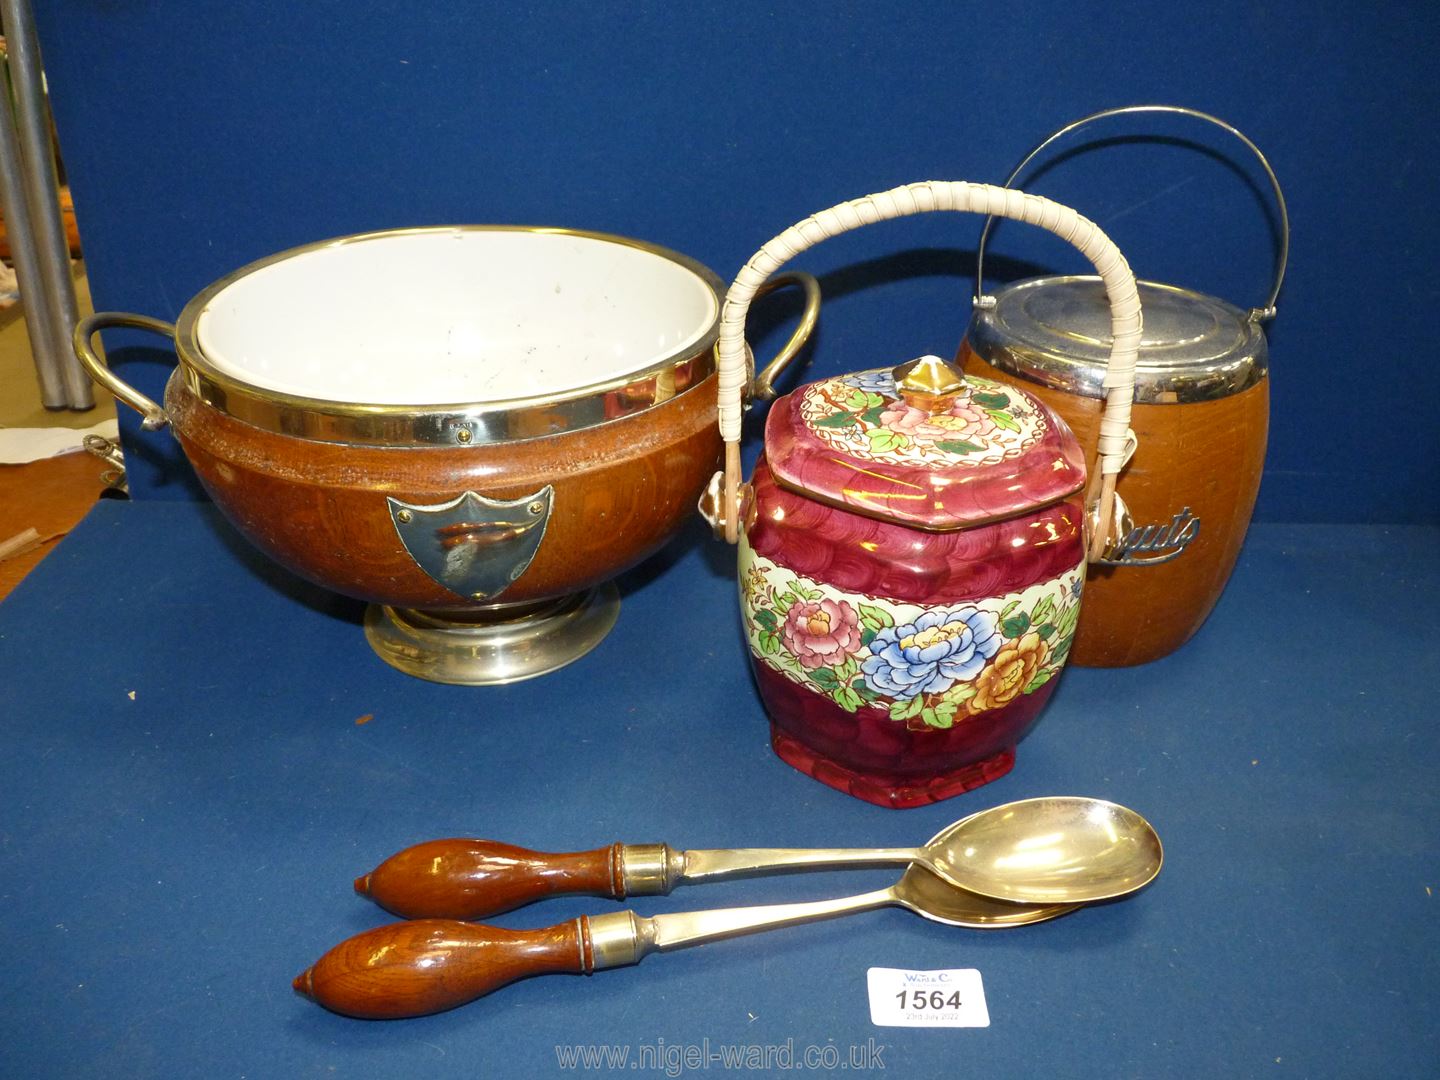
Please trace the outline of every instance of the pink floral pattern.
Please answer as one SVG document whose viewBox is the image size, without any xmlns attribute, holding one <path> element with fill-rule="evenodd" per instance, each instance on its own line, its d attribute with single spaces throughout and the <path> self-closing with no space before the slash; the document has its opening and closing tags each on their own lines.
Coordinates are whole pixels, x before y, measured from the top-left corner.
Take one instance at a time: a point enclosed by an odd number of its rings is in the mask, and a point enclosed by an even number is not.
<svg viewBox="0 0 1440 1080">
<path fill-rule="evenodd" d="M 1038 441 L 1047 430 L 1044 416 L 1023 393 L 992 380 L 967 375 L 967 388 L 932 413 L 901 398 L 888 371 L 876 370 L 816 383 L 805 389 L 799 403 L 800 418 L 810 432 L 831 447 L 857 459 L 934 468 L 986 465 L 1019 456 Z"/>
<path fill-rule="evenodd" d="M 999 430 L 994 420 L 967 398 L 958 400 L 942 413 L 930 413 L 899 400 L 892 403 L 879 415 L 879 422 L 882 427 L 918 438 L 934 440 L 970 437 L 982 439 L 992 435 Z"/>
<path fill-rule="evenodd" d="M 785 646 L 805 668 L 812 670 L 841 663 L 861 648 L 861 633 L 858 614 L 848 602 L 824 599 L 818 600 L 796 600 L 788 610 L 781 628 L 781 636 Z"/>
</svg>

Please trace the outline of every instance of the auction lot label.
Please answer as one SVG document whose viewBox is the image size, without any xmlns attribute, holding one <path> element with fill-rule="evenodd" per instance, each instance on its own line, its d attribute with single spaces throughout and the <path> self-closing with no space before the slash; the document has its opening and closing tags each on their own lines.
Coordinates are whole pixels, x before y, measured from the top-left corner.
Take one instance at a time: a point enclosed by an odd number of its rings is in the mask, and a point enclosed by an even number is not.
<svg viewBox="0 0 1440 1080">
<path fill-rule="evenodd" d="M 878 1026 L 935 1027 L 988 1027 L 990 1022 L 981 975 L 977 969 L 955 969 L 923 971 L 873 967 L 867 970 L 868 990 L 872 1023 Z"/>
</svg>

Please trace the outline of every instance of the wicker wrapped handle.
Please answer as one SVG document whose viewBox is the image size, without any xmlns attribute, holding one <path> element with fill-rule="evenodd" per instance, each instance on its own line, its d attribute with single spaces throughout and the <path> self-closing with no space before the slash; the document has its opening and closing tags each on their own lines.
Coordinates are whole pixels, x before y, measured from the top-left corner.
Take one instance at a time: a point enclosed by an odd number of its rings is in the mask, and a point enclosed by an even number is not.
<svg viewBox="0 0 1440 1080">
<path fill-rule="evenodd" d="M 1142 327 L 1140 303 L 1133 273 L 1115 244 L 1092 222 L 1071 209 L 1047 199 L 996 186 L 954 181 L 928 181 L 906 185 L 839 204 L 801 221 L 767 243 L 743 267 L 728 290 L 722 311 L 718 346 L 720 431 L 726 447 L 724 472 L 716 476 L 720 487 L 718 510 L 728 542 L 738 541 L 741 491 L 739 445 L 742 415 L 742 395 L 747 378 L 744 327 L 750 304 L 766 280 L 790 259 L 830 237 L 879 221 L 931 211 L 959 211 L 1011 218 L 1041 226 L 1075 246 L 1091 261 L 1104 284 L 1111 307 L 1113 343 L 1105 380 L 1106 404 L 1099 431 L 1099 468 L 1086 499 L 1099 516 L 1090 543 L 1090 556 L 1095 559 L 1109 540 L 1116 478 L 1134 447 L 1129 425 L 1136 365 Z"/>
</svg>

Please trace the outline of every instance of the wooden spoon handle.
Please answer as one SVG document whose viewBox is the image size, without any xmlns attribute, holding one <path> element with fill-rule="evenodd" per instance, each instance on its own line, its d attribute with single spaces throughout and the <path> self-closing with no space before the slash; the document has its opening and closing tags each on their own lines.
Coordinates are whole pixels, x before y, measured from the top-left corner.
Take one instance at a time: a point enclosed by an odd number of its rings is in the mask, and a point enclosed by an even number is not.
<svg viewBox="0 0 1440 1080">
<path fill-rule="evenodd" d="M 391 1019 L 420 1016 L 458 1007 L 520 978 L 551 973 L 591 973 L 595 965 L 587 916 L 541 930 L 519 931 L 449 920 L 427 919 L 396 923 L 361 933 L 335 946 L 294 980 L 293 988 L 331 1011 L 363 1019 Z"/>
<path fill-rule="evenodd" d="M 590 894 L 622 899 L 627 895 L 624 845 L 618 843 L 591 851 L 572 853 L 543 853 L 488 840 L 455 838 L 423 842 L 389 857 L 372 872 L 354 881 L 357 893 L 369 896 L 388 911 L 406 918 L 476 919 L 507 911 L 546 897 L 567 894 Z"/>
</svg>

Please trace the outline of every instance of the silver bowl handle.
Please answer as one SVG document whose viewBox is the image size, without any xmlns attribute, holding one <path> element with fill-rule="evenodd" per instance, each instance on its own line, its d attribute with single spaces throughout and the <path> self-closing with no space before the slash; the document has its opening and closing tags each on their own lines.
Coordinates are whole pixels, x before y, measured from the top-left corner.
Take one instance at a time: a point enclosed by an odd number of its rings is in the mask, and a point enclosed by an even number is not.
<svg viewBox="0 0 1440 1080">
<path fill-rule="evenodd" d="M 119 400 L 133 408 L 143 416 L 142 427 L 147 430 L 157 430 L 169 424 L 168 417 L 160 405 L 113 374 L 99 357 L 92 344 L 93 336 L 106 328 L 125 327 L 142 329 L 170 338 L 173 344 L 176 330 L 173 324 L 143 315 L 118 312 L 98 312 L 81 320 L 75 328 L 72 341 L 75 354 L 91 378 L 108 390 Z"/>
</svg>

